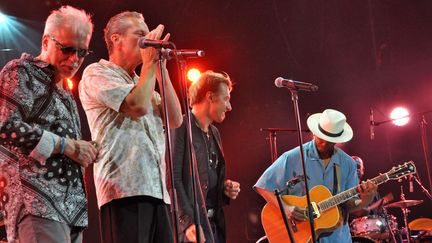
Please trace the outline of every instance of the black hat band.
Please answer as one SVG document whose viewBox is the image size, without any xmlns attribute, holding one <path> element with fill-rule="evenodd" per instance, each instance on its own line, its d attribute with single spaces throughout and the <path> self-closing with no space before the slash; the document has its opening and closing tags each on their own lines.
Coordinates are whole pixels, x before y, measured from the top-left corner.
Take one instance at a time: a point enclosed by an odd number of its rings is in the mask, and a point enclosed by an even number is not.
<svg viewBox="0 0 432 243">
<path fill-rule="evenodd" d="M 331 133 L 324 130 L 320 125 L 321 124 L 318 124 L 318 128 L 320 132 L 321 132 L 325 135 L 331 137 L 337 137 L 341 136 L 344 131 L 343 129 L 340 133 Z"/>
</svg>

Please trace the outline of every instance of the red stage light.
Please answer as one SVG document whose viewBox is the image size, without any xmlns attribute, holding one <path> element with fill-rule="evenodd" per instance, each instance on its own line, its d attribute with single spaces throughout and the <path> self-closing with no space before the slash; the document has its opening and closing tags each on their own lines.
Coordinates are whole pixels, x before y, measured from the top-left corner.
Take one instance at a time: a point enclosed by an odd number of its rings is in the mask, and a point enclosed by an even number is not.
<svg viewBox="0 0 432 243">
<path fill-rule="evenodd" d="M 200 70 L 199 70 L 196 68 L 192 68 L 187 71 L 187 76 L 188 80 L 189 80 L 193 83 L 195 83 L 200 78 L 201 74 Z"/>
<path fill-rule="evenodd" d="M 394 109 L 393 110 L 390 115 L 390 117 L 393 121 L 394 124 L 398 126 L 402 126 L 406 125 L 409 121 L 409 115 L 410 115 L 407 109 L 402 107 L 398 107 Z"/>
</svg>

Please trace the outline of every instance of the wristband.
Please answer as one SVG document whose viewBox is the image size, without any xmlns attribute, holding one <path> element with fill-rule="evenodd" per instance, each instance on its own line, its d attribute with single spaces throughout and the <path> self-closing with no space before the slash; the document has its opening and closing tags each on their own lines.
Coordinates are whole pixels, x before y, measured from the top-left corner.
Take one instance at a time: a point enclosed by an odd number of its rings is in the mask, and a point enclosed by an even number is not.
<svg viewBox="0 0 432 243">
<path fill-rule="evenodd" d="M 65 150 L 66 144 L 66 138 L 62 137 L 61 136 L 60 143 L 60 154 L 61 154 L 63 155 Z"/>
</svg>

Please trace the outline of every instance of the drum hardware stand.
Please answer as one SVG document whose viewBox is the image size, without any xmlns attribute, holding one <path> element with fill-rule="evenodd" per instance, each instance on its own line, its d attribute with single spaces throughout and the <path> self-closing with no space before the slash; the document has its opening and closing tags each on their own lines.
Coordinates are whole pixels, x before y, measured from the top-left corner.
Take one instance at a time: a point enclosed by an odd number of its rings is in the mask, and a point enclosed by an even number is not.
<svg viewBox="0 0 432 243">
<path fill-rule="evenodd" d="M 411 211 L 406 207 L 401 207 L 401 208 L 403 215 L 404 222 L 406 234 L 407 240 L 408 243 L 412 242 L 411 241 L 410 231 L 408 227 L 407 219 L 408 217 L 408 213 Z M 401 194 L 400 196 L 401 200 L 405 201 L 406 200 L 403 189 L 403 187 L 402 185 L 400 186 L 401 190 Z"/>
<path fill-rule="evenodd" d="M 388 219 L 389 215 L 386 208 L 384 206 L 382 209 L 384 214 L 384 218 L 387 226 L 390 232 L 392 239 L 394 243 L 397 243 L 395 236 L 394 231 L 392 228 Z"/>
</svg>

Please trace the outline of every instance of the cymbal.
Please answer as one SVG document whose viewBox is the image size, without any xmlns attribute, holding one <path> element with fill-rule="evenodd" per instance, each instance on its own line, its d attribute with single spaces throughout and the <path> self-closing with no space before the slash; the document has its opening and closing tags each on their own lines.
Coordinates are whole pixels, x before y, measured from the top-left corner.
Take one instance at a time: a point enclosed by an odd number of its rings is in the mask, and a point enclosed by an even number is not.
<svg viewBox="0 0 432 243">
<path fill-rule="evenodd" d="M 385 207 L 393 207 L 406 208 L 408 207 L 417 205 L 422 203 L 424 201 L 422 200 L 402 200 L 400 201 L 394 202 L 386 205 Z"/>
<path fill-rule="evenodd" d="M 432 219 L 428 218 L 419 218 L 412 221 L 408 224 L 410 229 L 413 230 L 417 230 L 432 231 Z"/>
</svg>

